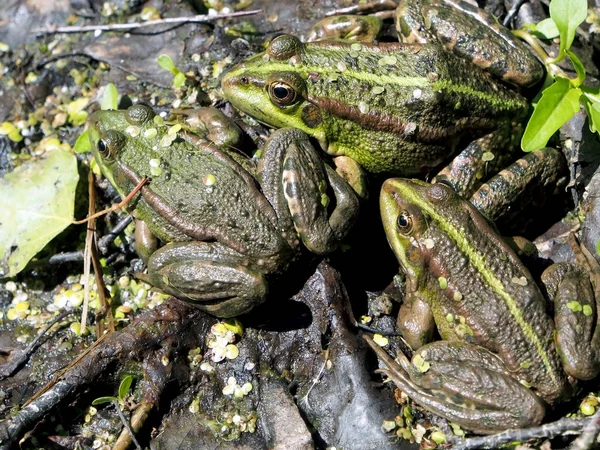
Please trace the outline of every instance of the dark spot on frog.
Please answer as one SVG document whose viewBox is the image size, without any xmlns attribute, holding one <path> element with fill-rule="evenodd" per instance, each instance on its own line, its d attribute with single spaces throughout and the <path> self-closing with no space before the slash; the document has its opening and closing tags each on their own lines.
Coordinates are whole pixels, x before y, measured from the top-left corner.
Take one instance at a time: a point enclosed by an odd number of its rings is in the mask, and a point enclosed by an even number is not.
<svg viewBox="0 0 600 450">
<path fill-rule="evenodd" d="M 285 187 L 285 193 L 288 198 L 296 198 L 300 188 L 298 184 L 299 183 L 292 182 L 291 183 L 287 183 Z"/>
<path fill-rule="evenodd" d="M 312 104 L 308 104 L 302 109 L 301 118 L 304 124 L 310 128 L 314 128 L 321 124 L 322 120 L 322 115 L 321 117 L 320 109 L 316 106 Z"/>
</svg>

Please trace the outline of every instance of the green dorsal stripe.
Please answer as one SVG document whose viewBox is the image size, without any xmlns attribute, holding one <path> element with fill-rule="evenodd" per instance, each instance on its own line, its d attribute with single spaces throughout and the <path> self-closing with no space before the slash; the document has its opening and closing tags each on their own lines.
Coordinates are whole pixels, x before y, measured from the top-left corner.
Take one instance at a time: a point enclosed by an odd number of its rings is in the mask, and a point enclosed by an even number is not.
<svg viewBox="0 0 600 450">
<path fill-rule="evenodd" d="M 365 71 L 347 69 L 342 72 L 338 69 L 319 65 L 311 66 L 305 64 L 293 65 L 283 62 L 267 61 L 262 65 L 251 69 L 241 68 L 237 71 L 230 71 L 231 76 L 236 76 L 246 73 L 249 77 L 266 80 L 270 76 L 278 72 L 292 72 L 300 74 L 305 80 L 309 78 L 309 74 L 317 74 L 324 79 L 344 77 L 350 78 L 376 86 L 384 86 L 388 85 L 406 87 L 424 88 L 429 87 L 436 91 L 443 91 L 456 93 L 462 96 L 473 96 L 500 110 L 512 109 L 522 106 L 522 102 L 507 98 L 499 98 L 497 92 L 484 92 L 475 90 L 468 86 L 454 83 L 450 80 L 438 80 L 432 83 L 427 77 L 395 75 L 391 69 L 385 74 L 376 74 Z"/>
</svg>

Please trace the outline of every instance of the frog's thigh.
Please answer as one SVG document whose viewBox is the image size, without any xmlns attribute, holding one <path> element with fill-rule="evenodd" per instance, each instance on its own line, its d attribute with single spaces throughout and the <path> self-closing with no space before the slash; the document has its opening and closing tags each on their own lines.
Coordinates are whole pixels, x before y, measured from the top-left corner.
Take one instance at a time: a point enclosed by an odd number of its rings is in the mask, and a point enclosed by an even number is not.
<svg viewBox="0 0 600 450">
<path fill-rule="evenodd" d="M 273 188 L 269 186 L 274 178 L 279 177 L 279 184 L 277 188 L 283 192 L 295 229 L 306 247 L 312 252 L 318 254 L 326 254 L 333 251 L 352 226 L 358 213 L 359 203 L 353 189 L 332 169 L 324 164 L 319 153 L 311 145 L 307 135 L 298 130 L 282 129 L 275 133 L 265 147 L 263 158 L 263 182 L 265 194 L 269 200 L 274 196 L 271 192 Z M 329 198 L 328 191 L 336 198 L 332 208 L 330 204 L 334 199 Z"/>
<path fill-rule="evenodd" d="M 596 301 L 588 274 L 577 266 L 567 263 L 553 264 L 543 272 L 542 279 L 550 295 L 554 298 L 556 331 L 555 336 L 556 346 L 566 372 L 572 376 L 579 379 L 588 380 L 596 377 L 600 371 L 600 331 Z"/>
<path fill-rule="evenodd" d="M 245 266 L 243 257 L 232 250 L 218 243 L 194 242 L 188 242 L 167 244 L 152 255 L 148 263 L 148 273 L 151 283 L 165 292 L 182 300 L 190 302 L 201 309 L 220 317 L 231 317 L 245 313 L 264 300 L 267 292 L 267 284 L 262 274 Z"/>
<path fill-rule="evenodd" d="M 485 349 L 468 343 L 441 341 L 437 341 L 423 347 L 415 353 L 411 363 L 401 356 L 400 365 L 392 360 L 384 361 L 388 367 L 385 371 L 399 388 L 418 403 L 430 411 L 477 433 L 488 434 L 512 428 L 521 428 L 539 424 L 544 417 L 545 405 L 541 399 L 511 376 L 498 357 Z"/>
</svg>

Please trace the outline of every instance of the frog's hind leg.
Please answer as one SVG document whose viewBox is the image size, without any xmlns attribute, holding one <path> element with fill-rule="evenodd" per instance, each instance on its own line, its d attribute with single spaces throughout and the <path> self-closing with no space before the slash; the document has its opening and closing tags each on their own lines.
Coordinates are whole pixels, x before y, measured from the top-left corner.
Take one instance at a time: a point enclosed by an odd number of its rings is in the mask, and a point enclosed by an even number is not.
<svg viewBox="0 0 600 450">
<path fill-rule="evenodd" d="M 471 203 L 481 212 L 491 220 L 496 221 L 501 218 L 506 222 L 509 214 L 513 211 L 520 212 L 529 207 L 536 206 L 535 202 L 543 201 L 566 184 L 566 177 L 567 171 L 566 162 L 562 154 L 553 148 L 546 148 L 528 154 L 497 174 L 480 187 L 470 198 Z"/>
<path fill-rule="evenodd" d="M 152 255 L 148 263 L 148 276 L 150 283 L 166 293 L 186 301 L 211 314 L 221 317 L 231 317 L 243 314 L 264 301 L 267 293 L 267 283 L 262 274 L 250 267 L 244 256 L 221 244 L 196 241 L 167 244 Z"/>
<path fill-rule="evenodd" d="M 411 362 L 402 354 L 398 355 L 398 363 L 379 347 L 366 335 L 366 339 L 386 368 L 378 370 L 391 378 L 394 383 L 411 398 L 429 411 L 476 433 L 487 434 L 499 432 L 511 428 L 522 428 L 539 424 L 543 419 L 545 412 L 545 404 L 540 398 L 514 378 L 510 374 L 497 356 L 485 349 L 471 344 L 458 342 L 438 341 L 425 346 L 415 353 Z"/>
</svg>

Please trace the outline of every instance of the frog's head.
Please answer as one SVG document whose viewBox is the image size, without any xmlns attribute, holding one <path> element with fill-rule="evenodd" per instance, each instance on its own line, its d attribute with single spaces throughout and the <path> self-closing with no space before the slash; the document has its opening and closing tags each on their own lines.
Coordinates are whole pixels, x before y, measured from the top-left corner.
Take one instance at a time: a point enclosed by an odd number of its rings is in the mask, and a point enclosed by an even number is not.
<svg viewBox="0 0 600 450">
<path fill-rule="evenodd" d="M 473 221 L 486 221 L 470 204 L 455 193 L 449 186 L 440 183 L 432 184 L 417 180 L 394 178 L 386 181 L 382 187 L 380 199 L 381 215 L 388 241 L 401 265 L 408 277 L 417 278 L 422 274 L 426 266 L 438 265 L 440 256 L 459 241 L 468 241 Z"/>
<path fill-rule="evenodd" d="M 88 133 L 93 154 L 104 175 L 118 191 L 121 195 L 130 188 L 128 183 L 124 178 L 119 176 L 118 164 L 123 158 L 124 153 L 128 151 L 137 151 L 137 147 L 129 144 L 146 129 L 146 125 L 156 116 L 152 109 L 144 105 L 135 105 L 125 110 L 106 110 L 94 112 L 88 120 Z"/>
<path fill-rule="evenodd" d="M 320 108 L 308 99 L 307 81 L 311 74 L 309 69 L 301 62 L 306 47 L 296 36 L 282 35 L 272 40 L 265 52 L 254 56 L 235 66 L 223 76 L 221 84 L 225 98 L 239 109 L 260 121 L 277 128 L 290 127 L 299 129 L 316 138 L 323 149 L 327 149 L 327 140 Z"/>
</svg>

